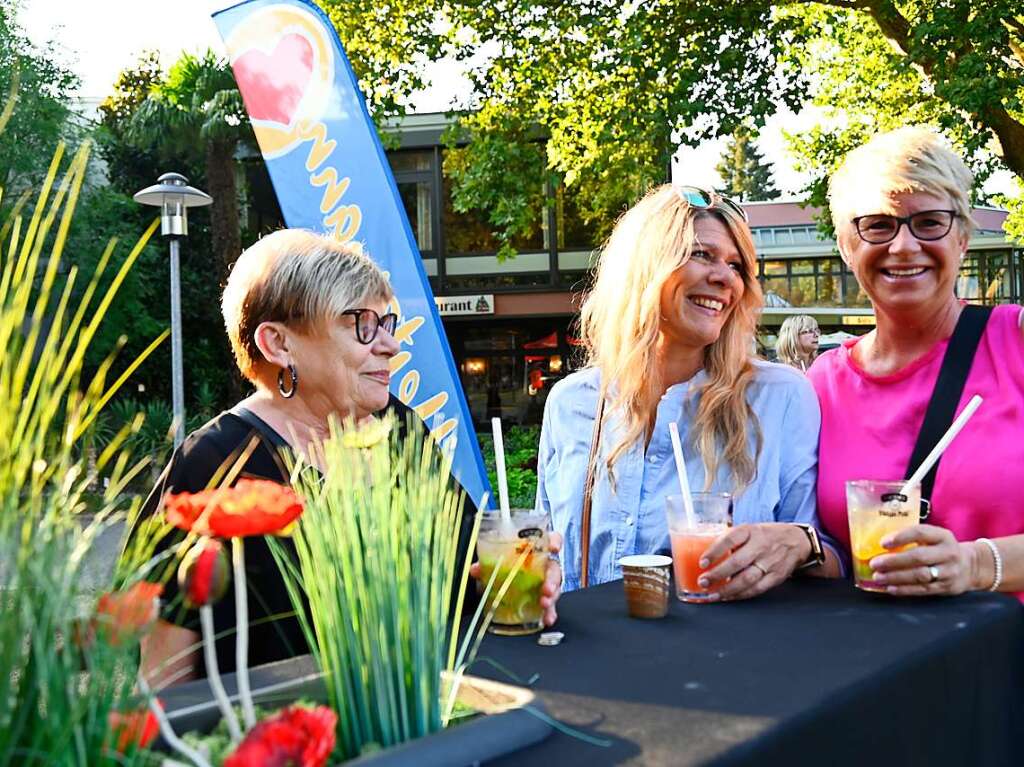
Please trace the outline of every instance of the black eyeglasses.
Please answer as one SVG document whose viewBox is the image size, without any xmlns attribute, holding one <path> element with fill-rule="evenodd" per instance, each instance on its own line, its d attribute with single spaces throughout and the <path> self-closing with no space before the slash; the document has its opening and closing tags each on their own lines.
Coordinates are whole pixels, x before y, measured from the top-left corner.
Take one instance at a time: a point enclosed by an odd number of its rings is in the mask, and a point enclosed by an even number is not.
<svg viewBox="0 0 1024 767">
<path fill-rule="evenodd" d="M 713 190 L 708 190 L 700 187 L 687 185 L 674 185 L 677 194 L 692 206 L 698 208 L 713 208 L 720 205 L 727 207 L 741 217 L 746 223 L 749 219 L 746 211 L 735 201 Z"/>
<path fill-rule="evenodd" d="M 372 309 L 366 308 L 344 310 L 340 315 L 345 316 L 351 315 L 355 317 L 355 331 L 357 340 L 362 344 L 367 345 L 373 342 L 379 329 L 383 328 L 386 332 L 393 336 L 397 327 L 398 317 L 395 313 L 388 313 L 382 316 Z"/>
<path fill-rule="evenodd" d="M 941 239 L 950 232 L 954 218 L 959 215 L 951 210 L 927 210 L 903 217 L 881 214 L 860 216 L 852 219 L 862 240 L 870 244 L 883 244 L 894 240 L 898 234 L 900 227 L 906 224 L 911 234 L 920 241 L 933 241 Z"/>
</svg>

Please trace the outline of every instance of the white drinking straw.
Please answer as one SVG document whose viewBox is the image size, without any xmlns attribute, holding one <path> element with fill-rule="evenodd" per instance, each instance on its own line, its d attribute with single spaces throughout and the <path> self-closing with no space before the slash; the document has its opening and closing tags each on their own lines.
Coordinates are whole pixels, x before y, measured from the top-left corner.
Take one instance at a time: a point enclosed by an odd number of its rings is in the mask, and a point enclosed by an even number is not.
<svg viewBox="0 0 1024 767">
<path fill-rule="evenodd" d="M 669 424 L 670 433 L 683 503 L 688 525 L 691 529 L 696 528 L 696 520 L 690 488 L 677 425 L 674 421 Z"/>
<path fill-rule="evenodd" d="M 937 461 L 945 450 L 966 424 L 983 401 L 982 397 L 975 395 L 921 464 L 917 470 L 906 482 L 901 490 L 901 494 L 907 495 L 914 486 L 920 483 Z"/>
<path fill-rule="evenodd" d="M 499 506 L 503 521 L 509 526 L 511 522 L 510 509 L 508 495 L 507 479 L 501 421 L 500 417 L 493 417 L 492 422 L 492 429 L 497 477 L 498 481 Z"/>
</svg>

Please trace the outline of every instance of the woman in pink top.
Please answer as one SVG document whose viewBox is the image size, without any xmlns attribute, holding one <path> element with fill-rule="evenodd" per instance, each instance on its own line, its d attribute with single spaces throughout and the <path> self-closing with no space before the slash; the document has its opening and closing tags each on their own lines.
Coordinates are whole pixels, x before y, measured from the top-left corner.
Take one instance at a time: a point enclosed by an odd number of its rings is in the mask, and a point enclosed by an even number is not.
<svg viewBox="0 0 1024 767">
<path fill-rule="evenodd" d="M 850 153 L 830 181 L 830 203 L 840 252 L 870 299 L 876 315 L 877 329 L 821 356 L 808 373 L 819 397 L 822 413 L 818 485 L 819 514 L 824 528 L 850 550 L 844 482 L 853 479 L 898 480 L 904 477 L 949 340 L 963 307 L 953 291 L 972 228 L 969 199 L 972 177 L 964 164 L 935 133 L 920 126 L 885 133 Z M 879 555 L 869 563 L 877 578 L 896 596 L 953 594 L 982 589 L 1024 593 L 1024 313 L 1019 305 L 995 307 L 976 353 L 957 412 L 977 393 L 985 402 L 942 456 L 933 490 L 929 521 L 882 540 L 888 550 L 913 542 L 919 545 L 905 552 Z"/>
</svg>

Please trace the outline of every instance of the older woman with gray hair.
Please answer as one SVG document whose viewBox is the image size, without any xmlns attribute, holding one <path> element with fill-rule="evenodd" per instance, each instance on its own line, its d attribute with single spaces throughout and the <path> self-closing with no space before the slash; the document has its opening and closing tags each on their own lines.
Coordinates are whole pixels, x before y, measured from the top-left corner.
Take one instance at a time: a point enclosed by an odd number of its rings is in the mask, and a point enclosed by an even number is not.
<svg viewBox="0 0 1024 767">
<path fill-rule="evenodd" d="M 175 452 L 145 504 L 144 514 L 157 513 L 167 492 L 197 492 L 208 487 L 221 468 L 235 460 L 257 438 L 239 476 L 288 481 L 279 456 L 281 450 L 291 450 L 325 471 L 313 446 L 327 436 L 330 418 L 361 423 L 388 407 L 407 415 L 408 409 L 389 395 L 390 361 L 400 348 L 394 336 L 398 318 L 387 310 L 393 294 L 386 277 L 358 246 L 300 230 L 281 230 L 263 238 L 240 255 L 228 279 L 221 302 L 224 321 L 239 370 L 256 391 L 188 436 Z M 250 664 L 259 665 L 309 651 L 273 556 L 261 536 L 245 539 L 250 626 Z M 202 673 L 197 626 L 182 621 L 195 615 L 178 610 L 173 578 L 164 599 L 169 611 L 143 642 L 143 665 L 151 678 L 182 680 Z M 220 671 L 234 671 L 235 606 L 232 590 L 214 608 L 217 655 Z M 551 624 L 561 573 L 553 563 L 541 598 Z"/>
<path fill-rule="evenodd" d="M 923 127 L 909 127 L 880 135 L 849 153 L 830 181 L 830 202 L 840 253 L 870 299 L 878 324 L 873 331 L 820 356 L 808 374 L 821 403 L 822 421 L 819 452 L 818 509 L 824 528 L 848 548 L 849 544 L 845 483 L 850 480 L 902 481 L 913 472 L 952 419 L 976 393 L 984 403 L 943 454 L 937 471 L 921 488 L 932 504 L 927 521 L 881 538 L 881 550 L 854 551 L 854 565 L 860 576 L 899 596 L 953 595 L 972 590 L 1011 591 L 1024 601 L 1024 484 L 1020 480 L 1024 457 L 1024 313 L 1016 304 L 987 308 L 968 305 L 955 294 L 957 279 L 972 230 L 970 196 L 973 179 L 967 167 L 936 132 Z"/>
</svg>

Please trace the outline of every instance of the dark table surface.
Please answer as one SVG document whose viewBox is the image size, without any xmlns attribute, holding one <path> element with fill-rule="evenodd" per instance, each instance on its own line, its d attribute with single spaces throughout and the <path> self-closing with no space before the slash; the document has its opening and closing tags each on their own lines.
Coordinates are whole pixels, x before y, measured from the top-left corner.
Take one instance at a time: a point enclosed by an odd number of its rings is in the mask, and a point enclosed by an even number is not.
<svg viewBox="0 0 1024 767">
<path fill-rule="evenodd" d="M 901 600 L 859 592 L 848 582 L 798 578 L 753 601 L 691 606 L 673 600 L 666 619 L 645 621 L 627 618 L 620 581 L 565 595 L 559 603 L 559 629 L 566 637 L 559 647 L 538 647 L 535 637 L 487 637 L 479 652 L 523 678 L 540 675 L 533 685 L 550 713 L 566 724 L 612 742 L 604 749 L 556 732 L 541 743 L 492 764 L 505 765 L 804 765 L 1024 765 L 1024 608 L 1010 596 L 982 593 L 939 599 Z M 508 675 L 480 661 L 470 672 L 509 682 Z"/>
</svg>

